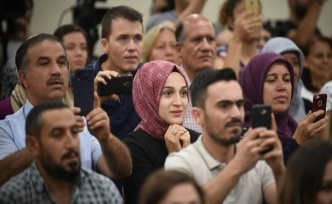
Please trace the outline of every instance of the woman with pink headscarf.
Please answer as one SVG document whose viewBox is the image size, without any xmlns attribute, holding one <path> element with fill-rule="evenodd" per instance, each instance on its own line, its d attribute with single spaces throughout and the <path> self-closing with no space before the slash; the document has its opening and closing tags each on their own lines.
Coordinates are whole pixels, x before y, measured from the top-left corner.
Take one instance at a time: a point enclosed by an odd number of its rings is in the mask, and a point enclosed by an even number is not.
<svg viewBox="0 0 332 204">
<path fill-rule="evenodd" d="M 188 92 L 188 87 L 184 75 L 177 65 L 170 62 L 162 61 L 153 61 L 143 65 L 138 71 L 135 76 L 133 87 L 133 100 L 135 108 L 141 120 L 134 132 L 125 137 L 124 142 L 128 147 L 131 152 L 133 165 L 132 175 L 123 181 L 124 186 L 126 203 L 135 203 L 139 190 L 147 176 L 156 170 L 163 167 L 166 158 L 170 153 L 178 151 L 187 146 L 198 138 L 199 133 L 182 126 L 183 119 L 185 114 L 189 99 Z"/>
</svg>

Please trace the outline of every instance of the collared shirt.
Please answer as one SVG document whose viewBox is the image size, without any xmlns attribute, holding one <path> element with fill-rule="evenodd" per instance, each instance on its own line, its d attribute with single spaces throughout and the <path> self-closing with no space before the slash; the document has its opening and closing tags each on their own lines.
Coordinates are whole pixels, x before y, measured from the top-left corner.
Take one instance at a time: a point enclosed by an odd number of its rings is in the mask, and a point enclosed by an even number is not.
<svg viewBox="0 0 332 204">
<path fill-rule="evenodd" d="M 4 184 L 0 189 L 0 203 L 9 203 L 32 204 L 30 203 L 39 204 L 43 204 L 56 203 L 53 197 L 49 191 L 34 161 L 33 164 L 27 169 Z M 71 199 L 71 203 L 103 203 L 118 204 L 122 203 L 122 199 L 117 189 L 111 180 L 104 176 L 87 169 L 81 169 L 79 178 L 75 185 L 75 190 Z"/>
<path fill-rule="evenodd" d="M 26 138 L 25 129 L 26 117 L 33 107 L 33 106 L 28 100 L 24 106 L 23 106 L 15 113 L 6 117 L 5 120 L 0 120 L 0 160 L 1 160 L 13 153 L 20 150 L 25 148 L 25 136 Z M 80 143 L 80 147 L 82 167 L 91 169 L 95 169 L 98 160 L 102 153 L 100 145 L 97 139 L 89 133 L 86 125 L 83 131 L 79 133 Z"/>
<path fill-rule="evenodd" d="M 187 128 L 191 129 L 197 132 L 202 133 L 202 129 L 200 125 L 197 123 L 192 114 L 192 103 L 191 98 L 189 93 L 189 101 L 186 109 L 186 113 L 183 120 L 183 126 Z M 180 66 L 180 68 L 184 75 L 188 85 L 189 88 L 191 84 L 191 82 L 187 74 L 182 66 Z"/>
<path fill-rule="evenodd" d="M 183 171 L 194 177 L 197 182 L 202 186 L 207 183 L 220 173 L 219 172 L 223 170 L 227 164 L 225 163 L 221 163 L 212 156 L 205 147 L 202 140 L 202 134 L 197 141 L 179 152 L 173 153 L 168 156 L 165 162 L 165 169 L 175 169 Z M 272 171 L 265 161 L 258 161 L 254 167 L 241 176 L 236 185 L 232 189 L 226 198 L 223 203 L 250 203 L 254 204 L 263 203 L 263 192 L 268 186 L 275 183 Z"/>
</svg>

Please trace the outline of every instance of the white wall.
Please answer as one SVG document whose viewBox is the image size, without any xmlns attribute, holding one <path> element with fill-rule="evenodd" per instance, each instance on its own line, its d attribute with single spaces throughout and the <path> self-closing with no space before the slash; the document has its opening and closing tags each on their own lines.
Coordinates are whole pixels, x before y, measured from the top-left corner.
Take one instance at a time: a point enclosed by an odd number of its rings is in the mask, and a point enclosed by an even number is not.
<svg viewBox="0 0 332 204">
<path fill-rule="evenodd" d="M 76 0 L 34 0 L 34 7 L 33 16 L 31 24 L 31 33 L 35 34 L 43 32 L 52 33 L 58 27 L 58 23 L 61 13 L 67 8 L 76 4 Z M 286 19 L 288 16 L 288 9 L 287 0 L 261 0 L 263 7 L 263 13 L 264 19 Z M 96 7 L 108 7 L 120 5 L 127 5 L 136 9 L 144 14 L 144 22 L 147 22 L 149 15 L 149 11 L 152 0 L 107 0 L 107 3 L 97 2 Z M 327 0 L 322 11 L 319 19 L 318 26 L 325 35 L 332 36 L 332 0 Z M 225 0 L 207 0 L 206 4 L 203 10 L 203 14 L 207 16 L 211 21 L 216 21 L 219 9 L 221 4 Z M 62 24 L 68 23 L 72 22 L 72 12 L 67 12 L 63 19 Z M 95 51 L 96 54 L 100 54 L 101 50 L 98 42 Z"/>
</svg>

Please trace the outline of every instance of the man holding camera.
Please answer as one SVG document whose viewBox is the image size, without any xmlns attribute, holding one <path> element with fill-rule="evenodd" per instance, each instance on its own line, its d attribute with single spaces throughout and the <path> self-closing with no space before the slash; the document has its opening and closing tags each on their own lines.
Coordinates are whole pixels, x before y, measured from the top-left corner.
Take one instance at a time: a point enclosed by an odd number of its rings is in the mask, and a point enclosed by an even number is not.
<svg viewBox="0 0 332 204">
<path fill-rule="evenodd" d="M 136 10 L 126 6 L 117 6 L 108 10 L 102 20 L 102 38 L 101 43 L 104 54 L 93 64 L 90 65 L 86 68 L 94 68 L 98 73 L 95 82 L 95 86 L 101 83 L 106 84 L 108 80 L 114 80 L 118 75 L 129 74 L 135 75 L 136 69 L 140 66 L 139 62 L 141 58 L 142 50 L 143 28 L 142 22 L 143 24 L 142 14 L 137 11 Z M 113 95 L 102 101 L 102 109 L 106 111 L 110 119 L 110 124 L 112 127 L 112 133 L 122 140 L 128 133 L 133 131 L 140 121 L 133 104 L 132 94 L 121 94 Z M 114 87 L 114 89 L 118 89 L 121 87 Z M 130 80 L 125 83 L 132 83 Z"/>
<path fill-rule="evenodd" d="M 199 74 L 194 80 L 191 85 L 191 96 L 193 107 L 192 112 L 195 119 L 202 127 L 202 136 L 194 143 L 179 152 L 170 154 L 167 158 L 165 164 L 165 169 L 177 169 L 185 172 L 193 176 L 198 183 L 204 187 L 207 203 L 263 203 L 263 199 L 268 203 L 277 203 L 277 185 L 281 176 L 285 170 L 283 159 L 281 144 L 275 130 L 275 122 L 272 123 L 272 130 L 260 127 L 248 130 L 241 141 L 239 142 L 242 132 L 244 117 L 244 102 L 241 87 L 237 81 L 235 73 L 231 68 L 219 70 L 206 70 Z"/>
<path fill-rule="evenodd" d="M 28 114 L 34 106 L 53 100 L 62 100 L 65 96 L 68 87 L 69 79 L 69 65 L 65 50 L 61 42 L 54 36 L 47 34 L 40 34 L 31 37 L 20 46 L 17 52 L 15 60 L 20 80 L 27 96 L 27 103 L 15 113 L 6 117 L 6 119 L 0 121 L 0 185 L 29 166 L 32 162 L 32 156 L 25 146 L 25 133 L 24 129 Z M 120 141 L 110 132 L 109 119 L 106 113 L 100 107 L 100 103 L 97 94 L 95 94 L 94 109 L 87 115 L 85 128 L 80 130 L 81 158 L 82 166 L 86 168 L 93 169 L 111 178 L 119 179 L 130 175 L 132 167 L 131 158 L 128 150 L 124 144 Z M 83 122 L 81 117 L 77 115 L 77 124 L 82 128 Z M 74 112 L 80 112 L 75 109 Z"/>
</svg>

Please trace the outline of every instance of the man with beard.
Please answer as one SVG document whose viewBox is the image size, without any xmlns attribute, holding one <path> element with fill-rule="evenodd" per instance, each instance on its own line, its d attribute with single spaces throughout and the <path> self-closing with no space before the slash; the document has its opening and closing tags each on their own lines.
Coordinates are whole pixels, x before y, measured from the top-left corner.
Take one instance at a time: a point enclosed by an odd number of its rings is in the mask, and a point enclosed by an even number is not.
<svg viewBox="0 0 332 204">
<path fill-rule="evenodd" d="M 15 61 L 18 71 L 20 82 L 24 88 L 27 99 L 26 103 L 15 113 L 6 117 L 6 119 L 0 121 L 0 186 L 11 177 L 19 173 L 32 164 L 32 155 L 25 147 L 25 134 L 24 127 L 27 120 L 27 115 L 33 107 L 39 104 L 54 100 L 62 100 L 65 96 L 68 87 L 69 79 L 69 65 L 65 50 L 58 38 L 48 34 L 41 34 L 31 37 L 20 46 L 17 52 Z M 95 93 L 95 108 L 86 116 L 86 125 L 83 130 L 83 119 L 79 116 L 76 117 L 80 128 L 81 161 L 83 167 L 95 170 L 111 178 L 119 179 L 130 175 L 132 167 L 130 153 L 124 144 L 120 141 L 110 132 L 109 119 L 104 111 L 100 108 L 98 95 Z M 97 117 L 103 121 L 102 125 L 95 131 L 91 129 L 91 123 Z M 74 109 L 75 113 L 80 112 Z"/>
<path fill-rule="evenodd" d="M 290 14 L 288 20 L 284 21 L 278 21 L 276 24 L 276 28 L 273 32 L 273 35 L 276 36 L 286 37 L 294 41 L 300 48 L 305 48 L 315 35 L 321 35 L 321 33 L 316 26 L 318 22 L 320 13 L 323 6 L 326 0 L 288 0 Z"/>
<path fill-rule="evenodd" d="M 18 175 L 14 177 L 0 188 L 0 203 L 92 203 L 122 203 L 122 199 L 113 182 L 107 178 L 90 170 L 81 168 L 80 153 L 79 131 L 75 116 L 71 110 L 64 104 L 60 101 L 51 101 L 36 106 L 28 113 L 25 131 L 26 133 L 26 147 L 31 154 L 34 161 L 30 167 Z M 98 129 L 103 119 L 99 118 L 91 122 L 90 127 L 96 126 Z M 93 127 L 93 132 L 97 129 Z"/>
<path fill-rule="evenodd" d="M 191 98 L 193 106 L 192 112 L 195 119 L 202 127 L 202 134 L 197 141 L 179 152 L 171 154 L 167 157 L 165 164 L 165 169 L 175 169 L 183 171 L 194 177 L 197 182 L 204 187 L 207 203 L 263 203 L 264 199 L 267 203 L 276 203 L 277 199 L 277 184 L 284 171 L 283 157 L 282 153 L 281 144 L 275 130 L 269 130 L 261 127 L 248 130 L 237 146 L 236 144 L 240 139 L 244 117 L 244 102 L 241 88 L 236 79 L 235 72 L 229 68 L 219 70 L 207 70 L 199 74 L 194 80 L 191 86 Z M 266 153 L 266 149 L 272 150 Z M 272 127 L 275 129 L 275 122 Z"/>
</svg>

